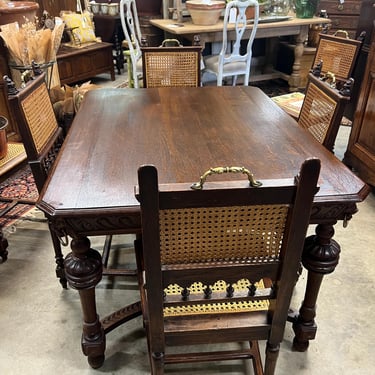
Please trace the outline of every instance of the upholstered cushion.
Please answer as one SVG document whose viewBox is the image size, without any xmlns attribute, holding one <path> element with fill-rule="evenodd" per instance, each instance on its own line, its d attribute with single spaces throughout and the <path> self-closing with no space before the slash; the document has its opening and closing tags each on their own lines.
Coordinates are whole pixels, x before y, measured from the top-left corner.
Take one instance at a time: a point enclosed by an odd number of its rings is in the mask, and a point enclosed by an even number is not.
<svg viewBox="0 0 375 375">
<path fill-rule="evenodd" d="M 245 61 L 243 62 L 234 62 L 228 63 L 223 65 L 223 71 L 224 75 L 228 73 L 236 73 L 237 71 L 246 69 L 246 63 Z M 213 55 L 215 56 L 210 56 L 204 59 L 205 69 L 214 72 L 218 72 L 218 55 Z"/>
<path fill-rule="evenodd" d="M 86 11 L 82 13 L 62 13 L 61 17 L 64 21 L 68 29 L 71 29 L 70 35 L 72 44 L 78 44 L 82 43 L 93 42 L 97 40 L 95 35 L 93 22 L 91 18 L 90 13 Z"/>
</svg>

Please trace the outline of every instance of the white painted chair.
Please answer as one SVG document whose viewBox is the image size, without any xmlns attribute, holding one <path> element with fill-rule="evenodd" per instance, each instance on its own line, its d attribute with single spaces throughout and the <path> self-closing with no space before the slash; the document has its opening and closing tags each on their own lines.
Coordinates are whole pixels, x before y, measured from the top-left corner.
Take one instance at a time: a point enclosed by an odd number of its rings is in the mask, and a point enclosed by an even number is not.
<svg viewBox="0 0 375 375">
<path fill-rule="evenodd" d="M 222 87 L 223 79 L 227 77 L 233 77 L 233 85 L 236 85 L 238 75 L 244 75 L 244 85 L 248 86 L 250 73 L 252 52 L 252 47 L 255 36 L 259 18 L 259 3 L 255 0 L 240 1 L 236 0 L 227 3 L 224 16 L 223 37 L 222 47 L 219 55 L 209 56 L 205 59 L 205 71 L 217 75 L 217 85 Z M 249 20 L 246 15 L 246 10 L 250 7 L 254 7 L 253 26 L 248 41 L 245 54 L 240 54 L 241 41 L 244 37 L 247 24 Z M 235 20 L 235 29 L 236 39 L 231 44 L 228 35 L 228 26 L 232 20 L 229 16 L 236 11 Z"/>
<path fill-rule="evenodd" d="M 125 53 L 128 66 L 129 86 L 137 88 L 139 87 L 139 79 L 142 74 L 141 43 L 142 38 L 135 0 L 120 0 L 120 17 L 124 35 L 128 50 Z"/>
</svg>

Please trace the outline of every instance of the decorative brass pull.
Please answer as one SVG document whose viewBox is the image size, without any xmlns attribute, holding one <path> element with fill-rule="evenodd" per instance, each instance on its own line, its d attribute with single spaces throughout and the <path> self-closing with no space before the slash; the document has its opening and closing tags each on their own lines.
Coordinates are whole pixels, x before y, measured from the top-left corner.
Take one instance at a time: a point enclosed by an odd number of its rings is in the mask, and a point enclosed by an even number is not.
<svg viewBox="0 0 375 375">
<path fill-rule="evenodd" d="M 161 45 L 161 47 L 181 47 L 179 40 L 175 39 L 164 39 Z"/>
<path fill-rule="evenodd" d="M 349 35 L 347 31 L 345 30 L 339 29 L 341 30 L 337 30 L 334 34 L 334 36 L 336 36 L 344 38 L 349 39 Z"/>
<path fill-rule="evenodd" d="M 191 185 L 191 188 L 195 190 L 199 190 L 203 189 L 203 186 L 208 176 L 212 175 L 212 174 L 235 173 L 242 173 L 247 175 L 248 177 L 249 182 L 250 186 L 254 187 L 258 187 L 262 185 L 263 184 L 259 181 L 255 180 L 255 179 L 252 173 L 247 169 L 243 167 L 213 167 L 215 168 L 211 168 L 207 171 L 200 177 L 200 181 L 195 183 Z"/>
</svg>

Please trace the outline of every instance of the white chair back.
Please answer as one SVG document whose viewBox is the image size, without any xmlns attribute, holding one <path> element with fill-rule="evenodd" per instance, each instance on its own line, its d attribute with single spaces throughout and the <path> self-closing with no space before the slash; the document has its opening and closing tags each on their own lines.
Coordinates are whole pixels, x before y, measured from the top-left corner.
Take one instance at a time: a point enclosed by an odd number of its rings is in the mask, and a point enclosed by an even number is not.
<svg viewBox="0 0 375 375">
<path fill-rule="evenodd" d="M 120 17 L 124 35 L 129 49 L 130 61 L 128 60 L 128 64 L 130 62 L 131 66 L 128 70 L 131 73 L 129 79 L 132 80 L 135 88 L 139 87 L 138 75 L 140 74 L 141 70 L 139 67 L 137 70 L 137 63 L 139 60 L 138 66 L 140 65 L 141 53 L 141 38 L 142 38 L 137 11 L 136 4 L 136 0 L 120 0 Z"/>
<path fill-rule="evenodd" d="M 244 76 L 244 85 L 248 85 L 250 73 L 252 52 L 252 46 L 254 41 L 259 19 L 259 3 L 255 0 L 242 1 L 236 0 L 227 3 L 224 18 L 222 47 L 218 56 L 212 56 L 207 58 L 205 62 L 206 66 L 206 70 L 217 75 L 217 85 L 221 87 L 223 78 L 233 76 L 233 85 L 235 85 L 239 74 Z M 253 27 L 250 33 L 245 53 L 241 55 L 241 40 L 245 38 L 245 33 L 247 26 L 248 19 L 246 15 L 246 10 L 250 7 L 254 7 L 254 14 L 252 22 Z M 235 19 L 235 40 L 233 41 L 228 35 L 231 30 L 228 30 L 228 25 L 232 24 L 233 12 L 236 12 Z"/>
</svg>

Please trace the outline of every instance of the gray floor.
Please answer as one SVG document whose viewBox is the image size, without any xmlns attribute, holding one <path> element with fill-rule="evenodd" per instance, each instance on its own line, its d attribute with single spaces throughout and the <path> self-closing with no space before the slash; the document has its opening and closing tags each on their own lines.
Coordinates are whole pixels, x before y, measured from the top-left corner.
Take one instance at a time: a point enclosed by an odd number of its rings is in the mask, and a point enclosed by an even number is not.
<svg viewBox="0 0 375 375">
<path fill-rule="evenodd" d="M 27 218 L 14 227 L 9 227 L 6 232 L 10 244 L 8 261 L 0 265 L 0 374 L 100 374 L 149 374 L 146 343 L 140 317 L 107 334 L 106 359 L 102 368 L 95 370 L 90 368 L 80 348 L 81 326 L 81 317 L 78 293 L 72 289 L 62 290 L 54 275 L 54 262 L 49 234 L 41 213 L 33 210 Z M 324 278 L 318 302 L 317 317 L 318 330 L 317 336 L 305 353 L 291 352 L 293 334 L 290 324 L 287 325 L 279 359 L 277 374 L 326 375 L 344 374 L 365 375 L 374 373 L 374 349 L 375 329 L 372 319 L 375 297 L 375 272 L 372 266 L 374 253 L 373 234 L 374 229 L 375 197 L 373 192 L 363 203 L 359 204 L 359 210 L 345 230 L 340 222 L 336 227 L 335 239 L 341 244 L 342 250 L 340 263 L 334 273 Z M 139 298 L 135 281 L 118 278 L 112 279 L 105 277 L 97 288 L 97 306 L 101 317 Z M 173 368 L 166 373 L 173 374 L 253 374 L 243 362 L 229 362 L 220 367 L 213 365 L 188 365 L 181 368 Z M 121 263 L 132 257 L 131 236 L 116 237 L 118 245 Z M 337 157 L 342 157 L 346 147 L 350 127 L 341 127 L 336 148 Z M 306 276 L 305 271 L 297 284 L 292 306 L 298 308 L 302 300 Z M 93 242 L 93 247 L 99 248 L 102 238 L 96 238 Z"/>
</svg>

